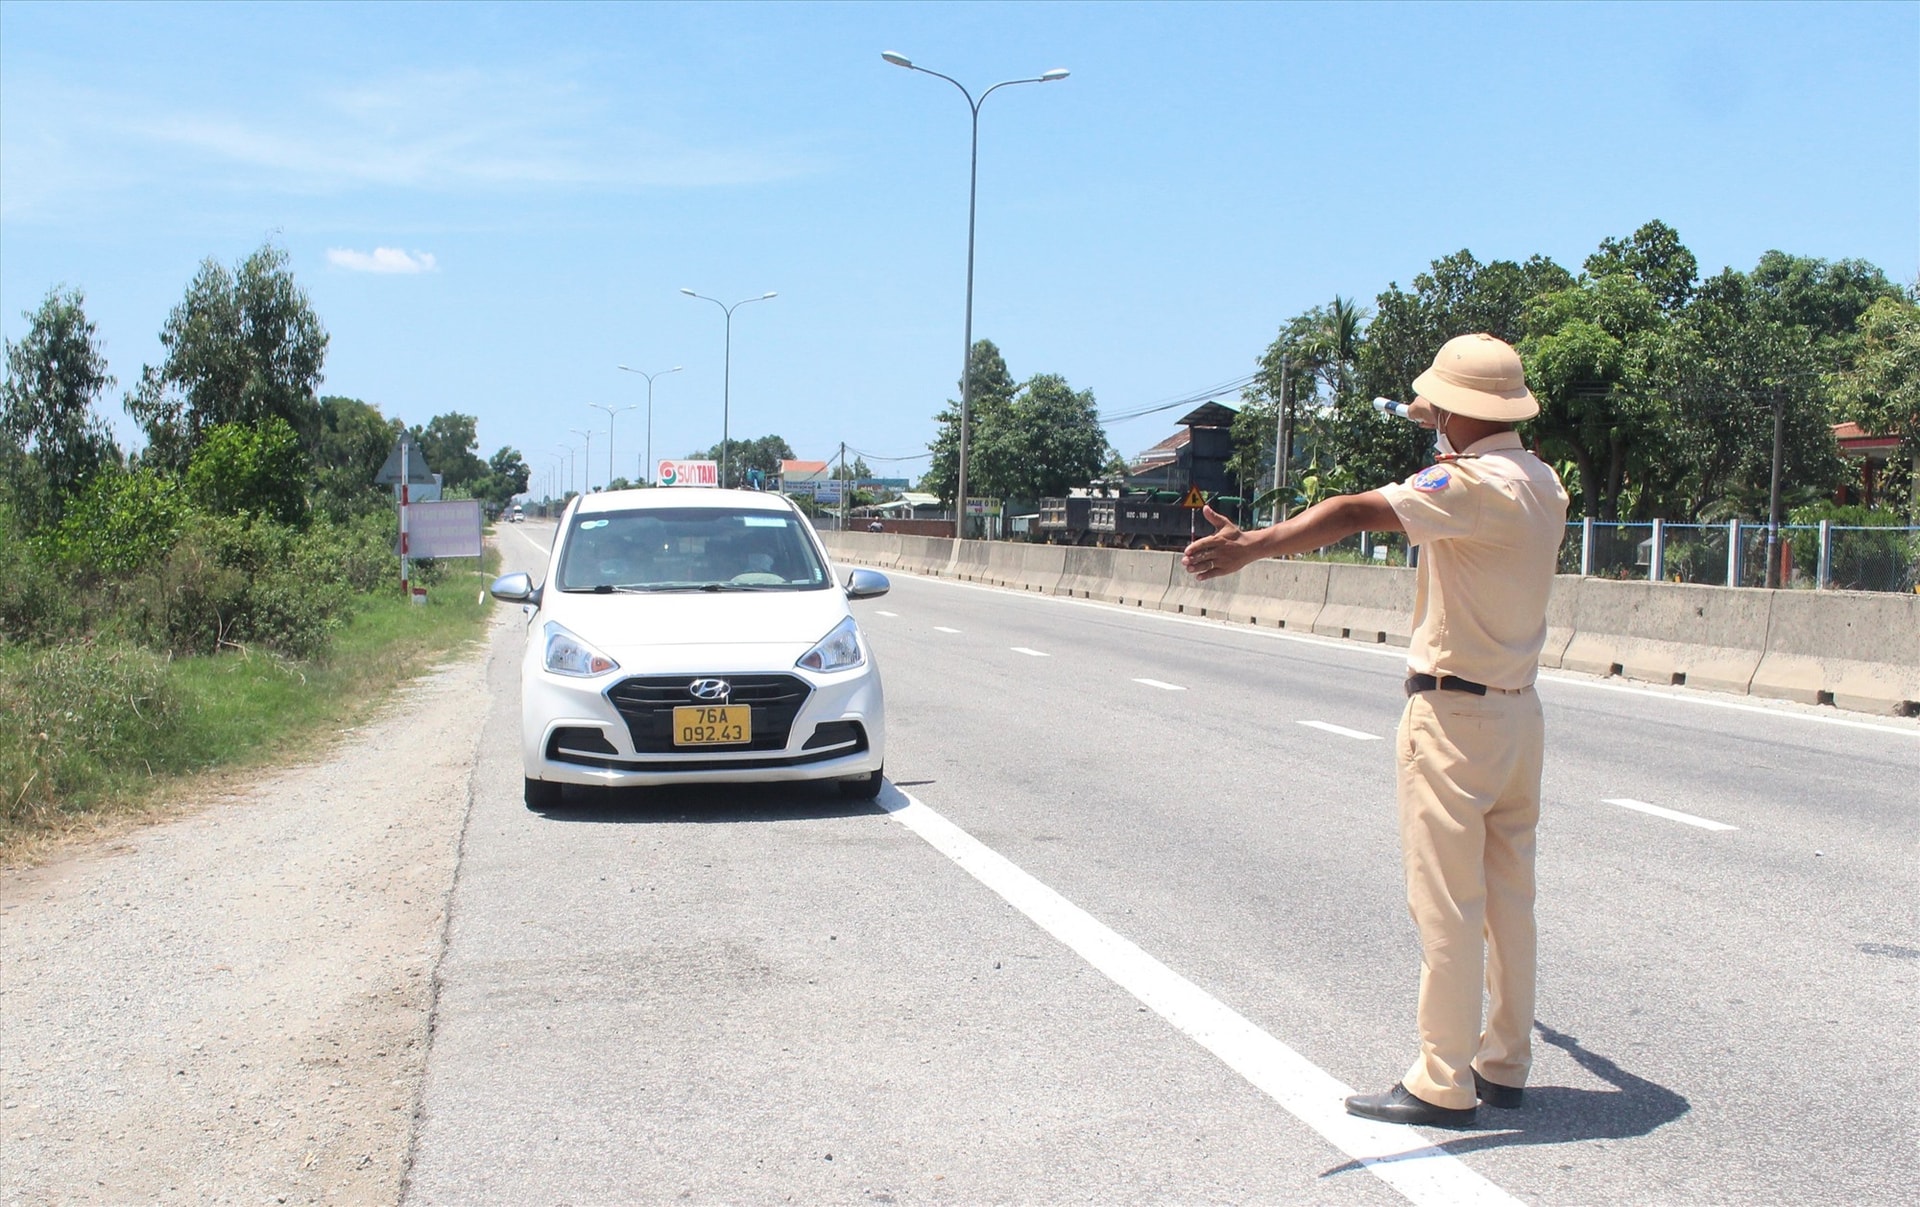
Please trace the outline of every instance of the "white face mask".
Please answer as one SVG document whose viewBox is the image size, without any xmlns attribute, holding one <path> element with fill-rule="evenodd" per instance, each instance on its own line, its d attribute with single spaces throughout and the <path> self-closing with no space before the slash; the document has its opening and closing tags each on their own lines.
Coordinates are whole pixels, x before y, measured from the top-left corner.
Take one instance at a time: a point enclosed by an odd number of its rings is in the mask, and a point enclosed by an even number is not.
<svg viewBox="0 0 1920 1207">
<path fill-rule="evenodd" d="M 1436 424 L 1436 434 L 1435 451 L 1438 456 L 1455 456 L 1456 452 L 1449 439 L 1446 430 L 1449 413 L 1442 412 Z"/>
</svg>

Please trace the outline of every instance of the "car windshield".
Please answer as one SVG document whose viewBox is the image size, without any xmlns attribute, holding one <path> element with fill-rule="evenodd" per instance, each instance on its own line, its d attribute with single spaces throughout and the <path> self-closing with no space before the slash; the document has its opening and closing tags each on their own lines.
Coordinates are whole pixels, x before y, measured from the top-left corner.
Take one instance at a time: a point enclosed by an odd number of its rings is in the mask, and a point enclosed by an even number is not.
<svg viewBox="0 0 1920 1207">
<path fill-rule="evenodd" d="M 567 533 L 557 574 L 560 590 L 571 592 L 781 590 L 821 589 L 830 585 L 828 573 L 797 516 L 769 512 L 687 507 L 576 514 Z"/>
</svg>

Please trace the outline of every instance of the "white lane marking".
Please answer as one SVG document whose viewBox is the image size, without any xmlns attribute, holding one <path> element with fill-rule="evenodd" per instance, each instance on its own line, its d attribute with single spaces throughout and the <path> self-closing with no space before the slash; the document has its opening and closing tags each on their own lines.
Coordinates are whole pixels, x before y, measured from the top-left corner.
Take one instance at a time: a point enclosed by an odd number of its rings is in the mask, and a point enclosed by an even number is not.
<svg viewBox="0 0 1920 1207">
<path fill-rule="evenodd" d="M 1159 689 L 1169 691 L 1186 691 L 1185 687 L 1149 678 L 1136 678 L 1131 681 Z"/>
<path fill-rule="evenodd" d="M 1358 740 L 1382 740 L 1381 735 L 1364 732 L 1317 720 L 1299 720 L 1297 724 Z"/>
<path fill-rule="evenodd" d="M 1629 798 L 1603 798 L 1602 802 L 1712 831 L 1733 831 L 1738 827 Z"/>
<path fill-rule="evenodd" d="M 1050 656 L 1044 652 L 1026 647 L 1009 647 L 1015 652 L 1034 657 L 1046 658 Z"/>
<path fill-rule="evenodd" d="M 1156 620 L 1166 623 L 1207 627 L 1213 630 L 1240 633 L 1260 639 L 1306 644 L 1366 657 L 1405 660 L 1405 650 L 1283 631 L 1222 620 L 1162 612 L 1153 609 L 1025 591 L 894 570 L 889 574 L 955 588 L 988 592 L 1034 604 L 1075 606 Z M 1920 739 L 1920 727 L 1901 727 L 1803 711 L 1794 708 L 1747 703 L 1706 694 L 1707 689 L 1661 688 L 1622 683 L 1542 669 L 1537 676 L 1540 683 L 1635 695 L 1675 702 Z"/>
<path fill-rule="evenodd" d="M 551 546 L 542 546 L 526 533 L 521 527 L 514 526 L 509 529 L 524 539 L 542 554 L 551 555 Z"/>
<path fill-rule="evenodd" d="M 959 634 L 961 630 L 954 628 L 943 626 L 933 626 L 936 631 L 951 634 Z"/>
<path fill-rule="evenodd" d="M 880 610 L 876 610 L 876 615 L 884 617 L 897 618 L 898 614 L 892 611 Z"/>
<path fill-rule="evenodd" d="M 888 813 L 1112 981 L 1208 1051 L 1347 1156 L 1360 1163 L 1415 1204 L 1517 1204 L 1517 1200 L 1412 1129 L 1360 1119 L 1345 1112 L 1343 1101 L 1353 1090 L 915 798 L 896 789 L 880 798 Z"/>
</svg>

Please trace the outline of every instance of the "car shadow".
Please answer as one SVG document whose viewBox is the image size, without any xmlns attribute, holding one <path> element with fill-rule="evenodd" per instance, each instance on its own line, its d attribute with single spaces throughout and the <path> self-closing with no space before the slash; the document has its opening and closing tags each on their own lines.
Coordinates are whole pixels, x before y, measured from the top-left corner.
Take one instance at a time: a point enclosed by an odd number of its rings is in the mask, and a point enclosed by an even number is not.
<svg viewBox="0 0 1920 1207">
<path fill-rule="evenodd" d="M 801 783 L 685 785 L 644 788 L 587 788 L 564 786 L 559 805 L 547 808 L 528 807 L 531 813 L 548 821 L 605 825 L 624 824 L 727 824 L 838 819 L 885 814 L 886 810 L 875 801 L 844 797 L 831 781 Z"/>
<path fill-rule="evenodd" d="M 1578 1064 L 1613 1088 L 1600 1090 L 1530 1085 L 1525 1090 L 1524 1107 L 1515 1111 L 1481 1107 L 1477 1132 L 1435 1142 L 1434 1147 L 1455 1155 L 1496 1148 L 1625 1139 L 1644 1136 L 1688 1113 L 1691 1104 L 1683 1095 L 1631 1073 L 1606 1057 L 1586 1049 L 1573 1037 L 1537 1021 L 1534 1029 L 1542 1040 L 1567 1052 Z M 1396 1156 L 1381 1158 L 1379 1163 L 1430 1156 L 1431 1149 L 1420 1149 Z M 1353 1160 L 1327 1170 L 1323 1177 L 1362 1169 L 1362 1163 Z"/>
</svg>

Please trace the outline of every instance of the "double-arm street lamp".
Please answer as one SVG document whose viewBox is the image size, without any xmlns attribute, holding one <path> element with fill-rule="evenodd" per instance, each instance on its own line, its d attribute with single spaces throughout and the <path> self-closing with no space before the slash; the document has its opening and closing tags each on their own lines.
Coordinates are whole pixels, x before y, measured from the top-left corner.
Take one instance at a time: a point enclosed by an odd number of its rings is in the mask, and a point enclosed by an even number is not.
<svg viewBox="0 0 1920 1207">
<path fill-rule="evenodd" d="M 772 299 L 778 295 L 771 290 L 757 297 L 746 299 L 729 306 L 714 298 L 699 294 L 688 288 L 681 288 L 679 292 L 694 298 L 711 302 L 722 309 L 726 319 L 726 338 L 723 374 L 723 434 L 720 473 L 720 486 L 728 486 L 728 463 L 730 451 L 729 427 L 730 423 L 730 340 L 731 318 L 734 310 L 748 303 Z"/>
<path fill-rule="evenodd" d="M 589 407 L 605 411 L 609 418 L 609 429 L 607 436 L 609 463 L 608 488 L 612 489 L 615 473 L 614 465 L 613 426 L 614 418 L 618 413 L 633 409 L 638 409 L 638 404 L 633 404 L 623 407 L 618 407 L 608 404 L 590 404 Z"/>
<path fill-rule="evenodd" d="M 893 65 L 937 77 L 953 84 L 966 99 L 971 111 L 972 125 L 966 298 L 961 410 L 957 465 L 955 537 L 964 537 L 967 491 L 967 463 L 971 392 L 971 327 L 973 307 L 979 116 L 981 107 L 987 97 L 1000 88 L 1017 84 L 1055 82 L 1069 77 L 1068 69 L 1055 68 L 1035 77 L 1004 81 L 990 86 L 976 99 L 966 87 L 951 77 L 916 65 L 905 56 L 895 51 L 882 51 L 882 59 Z"/>
<path fill-rule="evenodd" d="M 642 475 L 643 481 L 651 483 L 651 476 L 656 468 L 651 449 L 651 436 L 653 401 L 653 387 L 655 377 L 682 371 L 683 366 L 676 366 L 671 369 L 649 373 L 623 365 L 617 365 L 618 369 L 646 377 L 648 387 L 647 402 L 647 429 L 645 471 Z"/>
<path fill-rule="evenodd" d="M 557 444 L 556 447 L 565 458 L 567 478 L 566 483 L 566 493 L 574 493 L 574 458 L 576 450 L 564 444 Z"/>
</svg>

